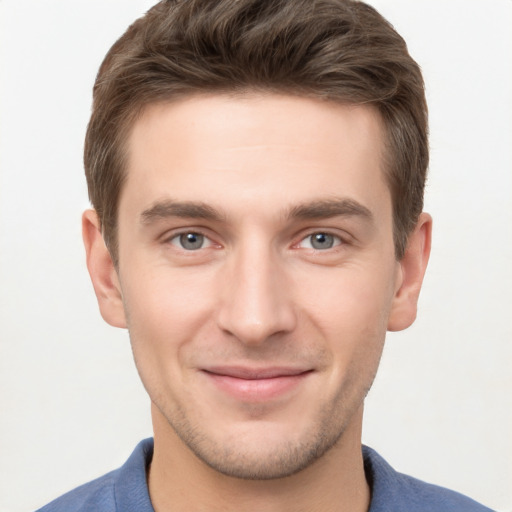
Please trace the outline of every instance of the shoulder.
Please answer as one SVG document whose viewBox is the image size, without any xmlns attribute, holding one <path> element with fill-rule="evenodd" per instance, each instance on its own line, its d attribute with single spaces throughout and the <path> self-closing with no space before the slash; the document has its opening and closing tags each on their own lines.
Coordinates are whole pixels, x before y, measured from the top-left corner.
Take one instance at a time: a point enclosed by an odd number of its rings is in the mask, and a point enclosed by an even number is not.
<svg viewBox="0 0 512 512">
<path fill-rule="evenodd" d="M 99 478 L 78 487 L 38 510 L 37 512 L 83 512 L 100 510 L 105 512 L 110 511 L 115 511 L 114 485 L 115 471 L 114 471 Z"/>
<path fill-rule="evenodd" d="M 372 489 L 372 500 L 369 512 L 385 512 L 391 510 L 395 512 L 492 512 L 491 510 L 468 497 L 456 492 L 436 485 L 430 484 L 395 471 L 378 453 L 367 447 L 363 447 L 363 452 L 366 475 Z"/>
<path fill-rule="evenodd" d="M 153 512 L 149 497 L 146 480 L 146 470 L 151 460 L 153 451 L 153 439 L 147 439 L 139 443 L 129 458 L 123 466 L 99 478 L 80 486 L 58 498 L 40 509 L 36 512 L 137 512 Z"/>
</svg>

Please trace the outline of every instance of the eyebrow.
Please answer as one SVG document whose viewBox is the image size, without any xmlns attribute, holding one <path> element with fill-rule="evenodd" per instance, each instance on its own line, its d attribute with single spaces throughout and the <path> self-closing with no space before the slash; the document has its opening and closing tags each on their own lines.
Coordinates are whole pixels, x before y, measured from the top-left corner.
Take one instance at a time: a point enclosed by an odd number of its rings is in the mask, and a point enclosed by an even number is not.
<svg viewBox="0 0 512 512">
<path fill-rule="evenodd" d="M 203 219 L 215 221 L 219 221 L 224 218 L 217 210 L 206 204 L 199 202 L 178 202 L 171 200 L 167 200 L 157 203 L 142 212 L 141 219 L 143 224 L 148 224 L 156 220 L 171 217 L 191 218 L 198 219 Z"/>
<path fill-rule="evenodd" d="M 343 198 L 341 199 L 333 199 L 321 200 L 300 204 L 290 209 L 287 215 L 288 218 L 296 218 L 305 220 L 314 219 L 321 219 L 339 216 L 350 217 L 359 217 L 369 222 L 373 222 L 373 213 L 366 207 L 353 199 Z"/>
<path fill-rule="evenodd" d="M 339 216 L 350 217 L 360 217 L 370 222 L 373 221 L 373 215 L 369 209 L 356 201 L 348 198 L 334 199 L 318 200 L 297 205 L 289 209 L 285 214 L 285 218 L 291 219 L 312 220 L 317 220 Z M 221 221 L 225 219 L 224 215 L 214 208 L 204 203 L 188 201 L 182 202 L 177 202 L 170 199 L 158 202 L 142 212 L 141 217 L 142 224 L 149 224 L 156 220 L 174 217 L 197 219 L 203 219 L 213 221 Z"/>
</svg>

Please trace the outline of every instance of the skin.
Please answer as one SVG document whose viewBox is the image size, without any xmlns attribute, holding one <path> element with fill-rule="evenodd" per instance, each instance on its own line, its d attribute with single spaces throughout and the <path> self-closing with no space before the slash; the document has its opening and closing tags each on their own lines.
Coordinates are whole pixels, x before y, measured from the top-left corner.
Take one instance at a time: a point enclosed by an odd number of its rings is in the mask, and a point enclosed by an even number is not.
<svg viewBox="0 0 512 512">
<path fill-rule="evenodd" d="M 104 244 L 95 211 L 86 211 L 82 221 L 89 269 L 104 319 L 115 326 L 128 328 L 138 371 L 151 399 L 156 449 L 149 475 L 149 490 L 155 510 L 336 510 L 367 511 L 370 498 L 363 467 L 360 442 L 364 399 L 377 370 L 387 330 L 406 329 L 415 319 L 417 301 L 430 249 L 431 218 L 422 213 L 402 261 L 394 255 L 391 196 L 383 175 L 383 127 L 378 113 L 369 106 L 351 106 L 287 96 L 250 94 L 235 97 L 219 95 L 198 96 L 172 103 L 151 105 L 137 121 L 130 136 L 127 175 L 119 206 L 119 265 L 116 269 Z"/>
</svg>

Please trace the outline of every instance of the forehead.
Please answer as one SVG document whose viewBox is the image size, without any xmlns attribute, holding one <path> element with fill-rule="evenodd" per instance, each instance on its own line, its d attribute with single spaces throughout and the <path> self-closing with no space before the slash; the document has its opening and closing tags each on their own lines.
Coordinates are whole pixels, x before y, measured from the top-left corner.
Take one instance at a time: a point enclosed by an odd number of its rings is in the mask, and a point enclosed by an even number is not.
<svg viewBox="0 0 512 512">
<path fill-rule="evenodd" d="M 166 195 L 178 200 L 193 200 L 233 209 L 257 203 L 263 207 L 273 207 L 280 202 L 299 203 L 314 198 L 324 198 L 330 195 L 348 197 L 359 202 L 389 202 L 389 192 L 384 180 L 383 165 L 384 132 L 380 115 L 373 107 L 347 105 L 307 98 L 269 94 L 234 96 L 224 95 L 196 96 L 174 102 L 149 105 L 134 125 L 128 140 L 127 178 L 120 202 L 137 203 L 138 209 L 147 209 L 150 203 L 164 199 Z"/>
</svg>

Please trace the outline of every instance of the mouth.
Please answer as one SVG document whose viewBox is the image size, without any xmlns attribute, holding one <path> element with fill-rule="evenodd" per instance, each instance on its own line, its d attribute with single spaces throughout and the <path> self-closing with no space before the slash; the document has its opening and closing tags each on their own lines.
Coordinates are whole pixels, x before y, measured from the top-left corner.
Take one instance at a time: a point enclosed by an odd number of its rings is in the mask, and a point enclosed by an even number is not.
<svg viewBox="0 0 512 512">
<path fill-rule="evenodd" d="M 253 368 L 234 366 L 214 367 L 202 370 L 203 373 L 215 387 L 223 393 L 227 394 L 236 399 L 246 402 L 263 402 L 289 395 L 301 385 L 304 380 L 314 372 L 310 369 L 287 367 L 275 367 Z"/>
</svg>

